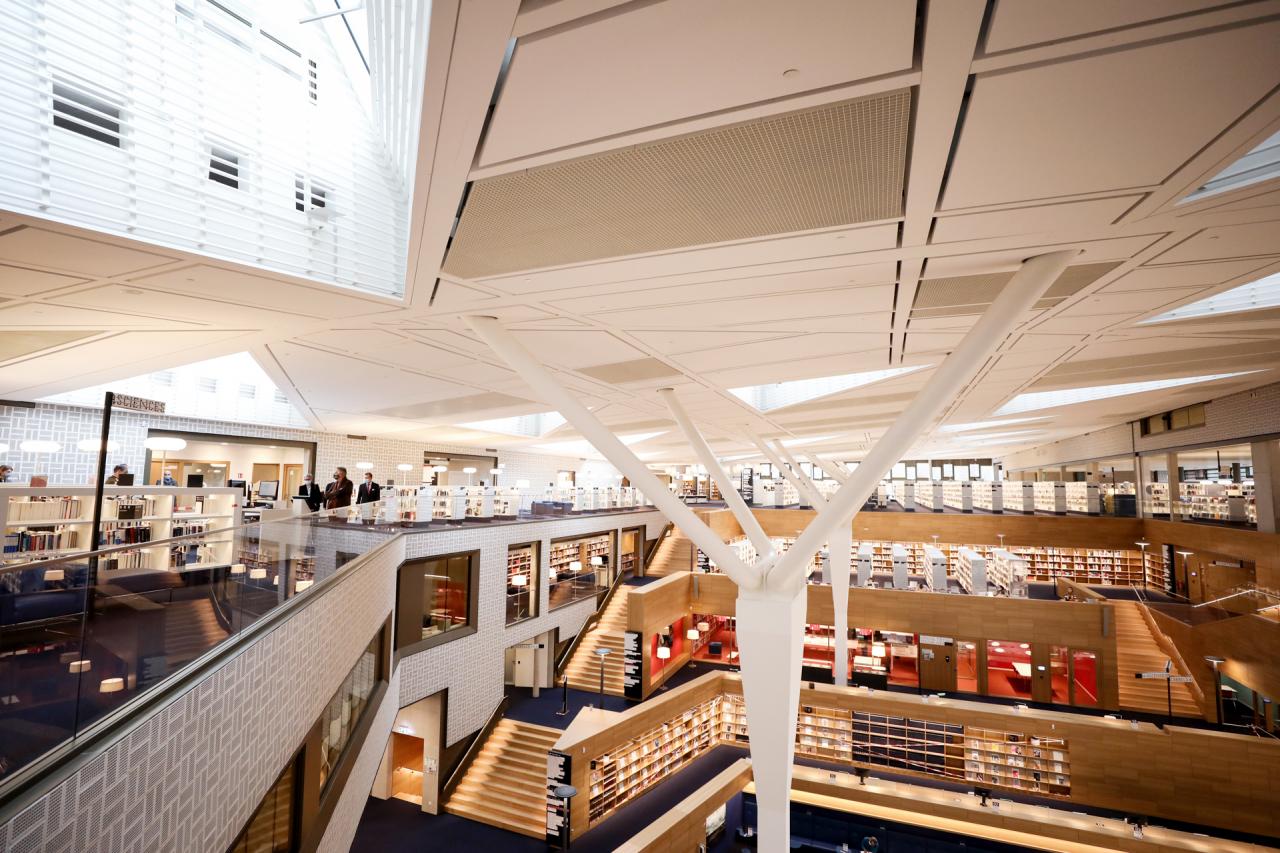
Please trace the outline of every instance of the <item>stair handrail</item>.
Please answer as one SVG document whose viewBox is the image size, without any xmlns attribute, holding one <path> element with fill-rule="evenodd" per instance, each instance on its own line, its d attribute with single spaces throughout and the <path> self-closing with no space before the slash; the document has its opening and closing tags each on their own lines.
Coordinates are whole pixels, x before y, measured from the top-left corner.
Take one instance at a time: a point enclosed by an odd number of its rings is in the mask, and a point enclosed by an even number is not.
<svg viewBox="0 0 1280 853">
<path fill-rule="evenodd" d="M 1203 715 L 1208 711 L 1207 699 L 1192 671 L 1183 658 L 1175 643 L 1157 624 L 1149 611 L 1147 604 L 1143 600 L 1135 603 L 1145 623 L 1161 651 L 1172 660 L 1175 667 L 1188 676 L 1192 676 L 1192 680 L 1187 683 L 1193 699 Z"/>
<path fill-rule="evenodd" d="M 562 678 L 568 662 L 592 628 L 596 625 L 619 587 L 625 579 L 623 573 L 619 572 L 591 615 L 586 620 L 577 634 L 556 660 L 555 675 L 557 683 Z M 661 544 L 674 527 L 673 522 L 667 522 L 654 543 L 645 556 L 642 565 L 642 574 L 649 567 Z"/>
<path fill-rule="evenodd" d="M 498 723 L 504 716 L 510 700 L 508 696 L 504 695 L 489 716 L 485 723 L 477 733 L 445 780 L 441 788 L 439 801 L 442 805 L 447 802 L 478 754 L 482 746 Z"/>
</svg>

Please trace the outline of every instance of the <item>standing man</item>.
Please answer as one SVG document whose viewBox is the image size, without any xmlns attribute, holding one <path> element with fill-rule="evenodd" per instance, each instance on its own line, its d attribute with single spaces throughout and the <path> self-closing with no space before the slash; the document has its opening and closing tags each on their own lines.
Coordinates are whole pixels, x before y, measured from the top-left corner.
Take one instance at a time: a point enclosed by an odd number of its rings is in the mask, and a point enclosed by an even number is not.
<svg viewBox="0 0 1280 853">
<path fill-rule="evenodd" d="M 334 509 L 351 506 L 353 484 L 347 477 L 347 469 L 340 466 L 335 469 L 333 482 L 328 485 L 325 492 L 325 508 Z"/>
<path fill-rule="evenodd" d="M 308 509 L 312 512 L 318 511 L 324 502 L 324 497 L 318 485 L 315 483 L 311 474 L 305 474 L 303 483 L 300 487 L 298 495 L 304 498 Z"/>
<path fill-rule="evenodd" d="M 373 476 L 371 472 L 365 472 L 365 481 L 360 485 L 357 501 L 358 504 L 373 502 L 377 502 L 380 498 L 380 485 L 373 481 Z"/>
</svg>

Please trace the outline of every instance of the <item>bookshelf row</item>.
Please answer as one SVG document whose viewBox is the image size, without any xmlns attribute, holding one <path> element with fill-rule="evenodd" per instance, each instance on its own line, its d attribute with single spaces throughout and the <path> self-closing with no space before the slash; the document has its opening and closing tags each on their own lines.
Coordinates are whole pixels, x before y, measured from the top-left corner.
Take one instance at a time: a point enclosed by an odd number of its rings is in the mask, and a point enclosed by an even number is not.
<svg viewBox="0 0 1280 853">
<path fill-rule="evenodd" d="M 1050 797 L 1068 797 L 1071 789 L 1068 741 L 982 727 L 802 704 L 797 717 L 796 754 L 834 763 L 883 768 Z M 708 750 L 720 744 L 749 745 L 749 733 L 743 696 L 727 693 L 702 702 L 590 763 L 589 821 L 592 825 Z"/>
</svg>

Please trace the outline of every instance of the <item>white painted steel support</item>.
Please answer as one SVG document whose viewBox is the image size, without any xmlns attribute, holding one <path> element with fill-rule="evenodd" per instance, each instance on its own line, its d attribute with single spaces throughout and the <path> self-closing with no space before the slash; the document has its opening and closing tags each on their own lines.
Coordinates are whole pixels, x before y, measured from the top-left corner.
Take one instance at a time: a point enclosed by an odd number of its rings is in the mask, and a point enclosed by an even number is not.
<svg viewBox="0 0 1280 853">
<path fill-rule="evenodd" d="M 736 602 L 736 622 L 743 688 L 749 727 L 752 768 L 757 791 L 759 850 L 777 853 L 789 850 L 790 798 L 802 656 L 802 647 L 807 597 L 804 584 L 798 584 L 790 590 L 765 589 L 740 590 Z"/>
<path fill-rule="evenodd" d="M 664 388 L 658 391 L 671 412 L 674 419 L 684 433 L 696 456 L 717 484 L 729 508 L 761 558 L 767 558 L 773 551 L 771 541 L 739 493 L 728 473 L 722 467 L 709 446 L 681 403 L 674 389 Z"/>
<path fill-rule="evenodd" d="M 852 518 L 837 526 L 830 536 L 828 545 L 831 574 L 830 580 L 834 615 L 834 656 L 833 677 L 835 684 L 843 686 L 848 684 L 849 643 L 848 626 L 848 606 L 852 552 Z"/>
<path fill-rule="evenodd" d="M 758 588 L 761 584 L 760 573 L 745 565 L 733 550 L 702 522 L 693 511 L 656 478 L 646 465 L 581 403 L 493 317 L 469 316 L 464 319 L 472 330 L 504 360 L 513 371 L 520 375 L 539 399 L 553 407 L 644 494 L 730 577 L 741 590 Z"/>
<path fill-rule="evenodd" d="M 775 451 L 755 434 L 749 434 L 752 440 L 774 467 L 792 486 L 797 491 L 798 499 L 803 502 L 809 502 L 810 498 L 805 486 Z M 816 552 L 816 548 L 811 554 Z"/>
<path fill-rule="evenodd" d="M 798 479 L 805 487 L 812 506 L 816 508 L 825 504 L 825 499 L 810 477 L 804 473 L 798 461 L 780 440 L 776 440 L 773 445 L 777 451 L 790 466 Z"/>
<path fill-rule="evenodd" d="M 848 478 L 848 474 L 838 463 L 831 460 L 825 460 L 815 454 L 810 454 L 807 457 L 811 463 L 817 466 L 830 476 L 841 484 L 847 482 Z"/>
<path fill-rule="evenodd" d="M 793 547 L 778 560 L 766 575 L 765 584 L 772 585 L 802 576 L 803 567 L 837 526 L 847 523 L 872 493 L 881 476 L 901 458 L 973 378 L 1011 331 L 1057 279 L 1079 250 L 1067 250 L 1037 256 L 1027 260 L 960 343 L 941 364 L 886 433 L 867 454 L 846 482 L 800 535 Z"/>
</svg>

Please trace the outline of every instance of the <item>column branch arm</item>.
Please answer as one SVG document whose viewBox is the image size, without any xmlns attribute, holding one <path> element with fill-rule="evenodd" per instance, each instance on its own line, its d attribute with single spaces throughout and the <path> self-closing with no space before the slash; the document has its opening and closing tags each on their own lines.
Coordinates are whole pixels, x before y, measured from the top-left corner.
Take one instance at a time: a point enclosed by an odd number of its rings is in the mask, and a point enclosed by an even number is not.
<svg viewBox="0 0 1280 853">
<path fill-rule="evenodd" d="M 679 427 L 683 431 L 697 458 L 715 481 L 730 510 L 762 559 L 773 552 L 771 541 L 750 509 L 741 496 L 729 475 L 723 468 L 698 428 L 672 388 L 663 388 L 658 391 Z"/>
<path fill-rule="evenodd" d="M 847 523 L 872 493 L 881 476 L 901 458 L 973 378 L 1014 328 L 1063 272 L 1079 250 L 1066 250 L 1033 257 L 1026 261 L 956 348 L 950 353 L 887 431 L 878 441 L 832 498 L 769 571 L 765 578 L 766 585 L 784 587 L 802 576 L 803 567 L 837 525 Z"/>
<path fill-rule="evenodd" d="M 551 405 L 673 522 L 742 589 L 758 589 L 761 579 L 760 573 L 740 560 L 735 552 L 653 474 L 646 465 L 580 402 L 524 347 L 493 317 L 471 315 L 464 318 L 469 327 L 515 372 L 527 383 L 536 397 Z"/>
</svg>

